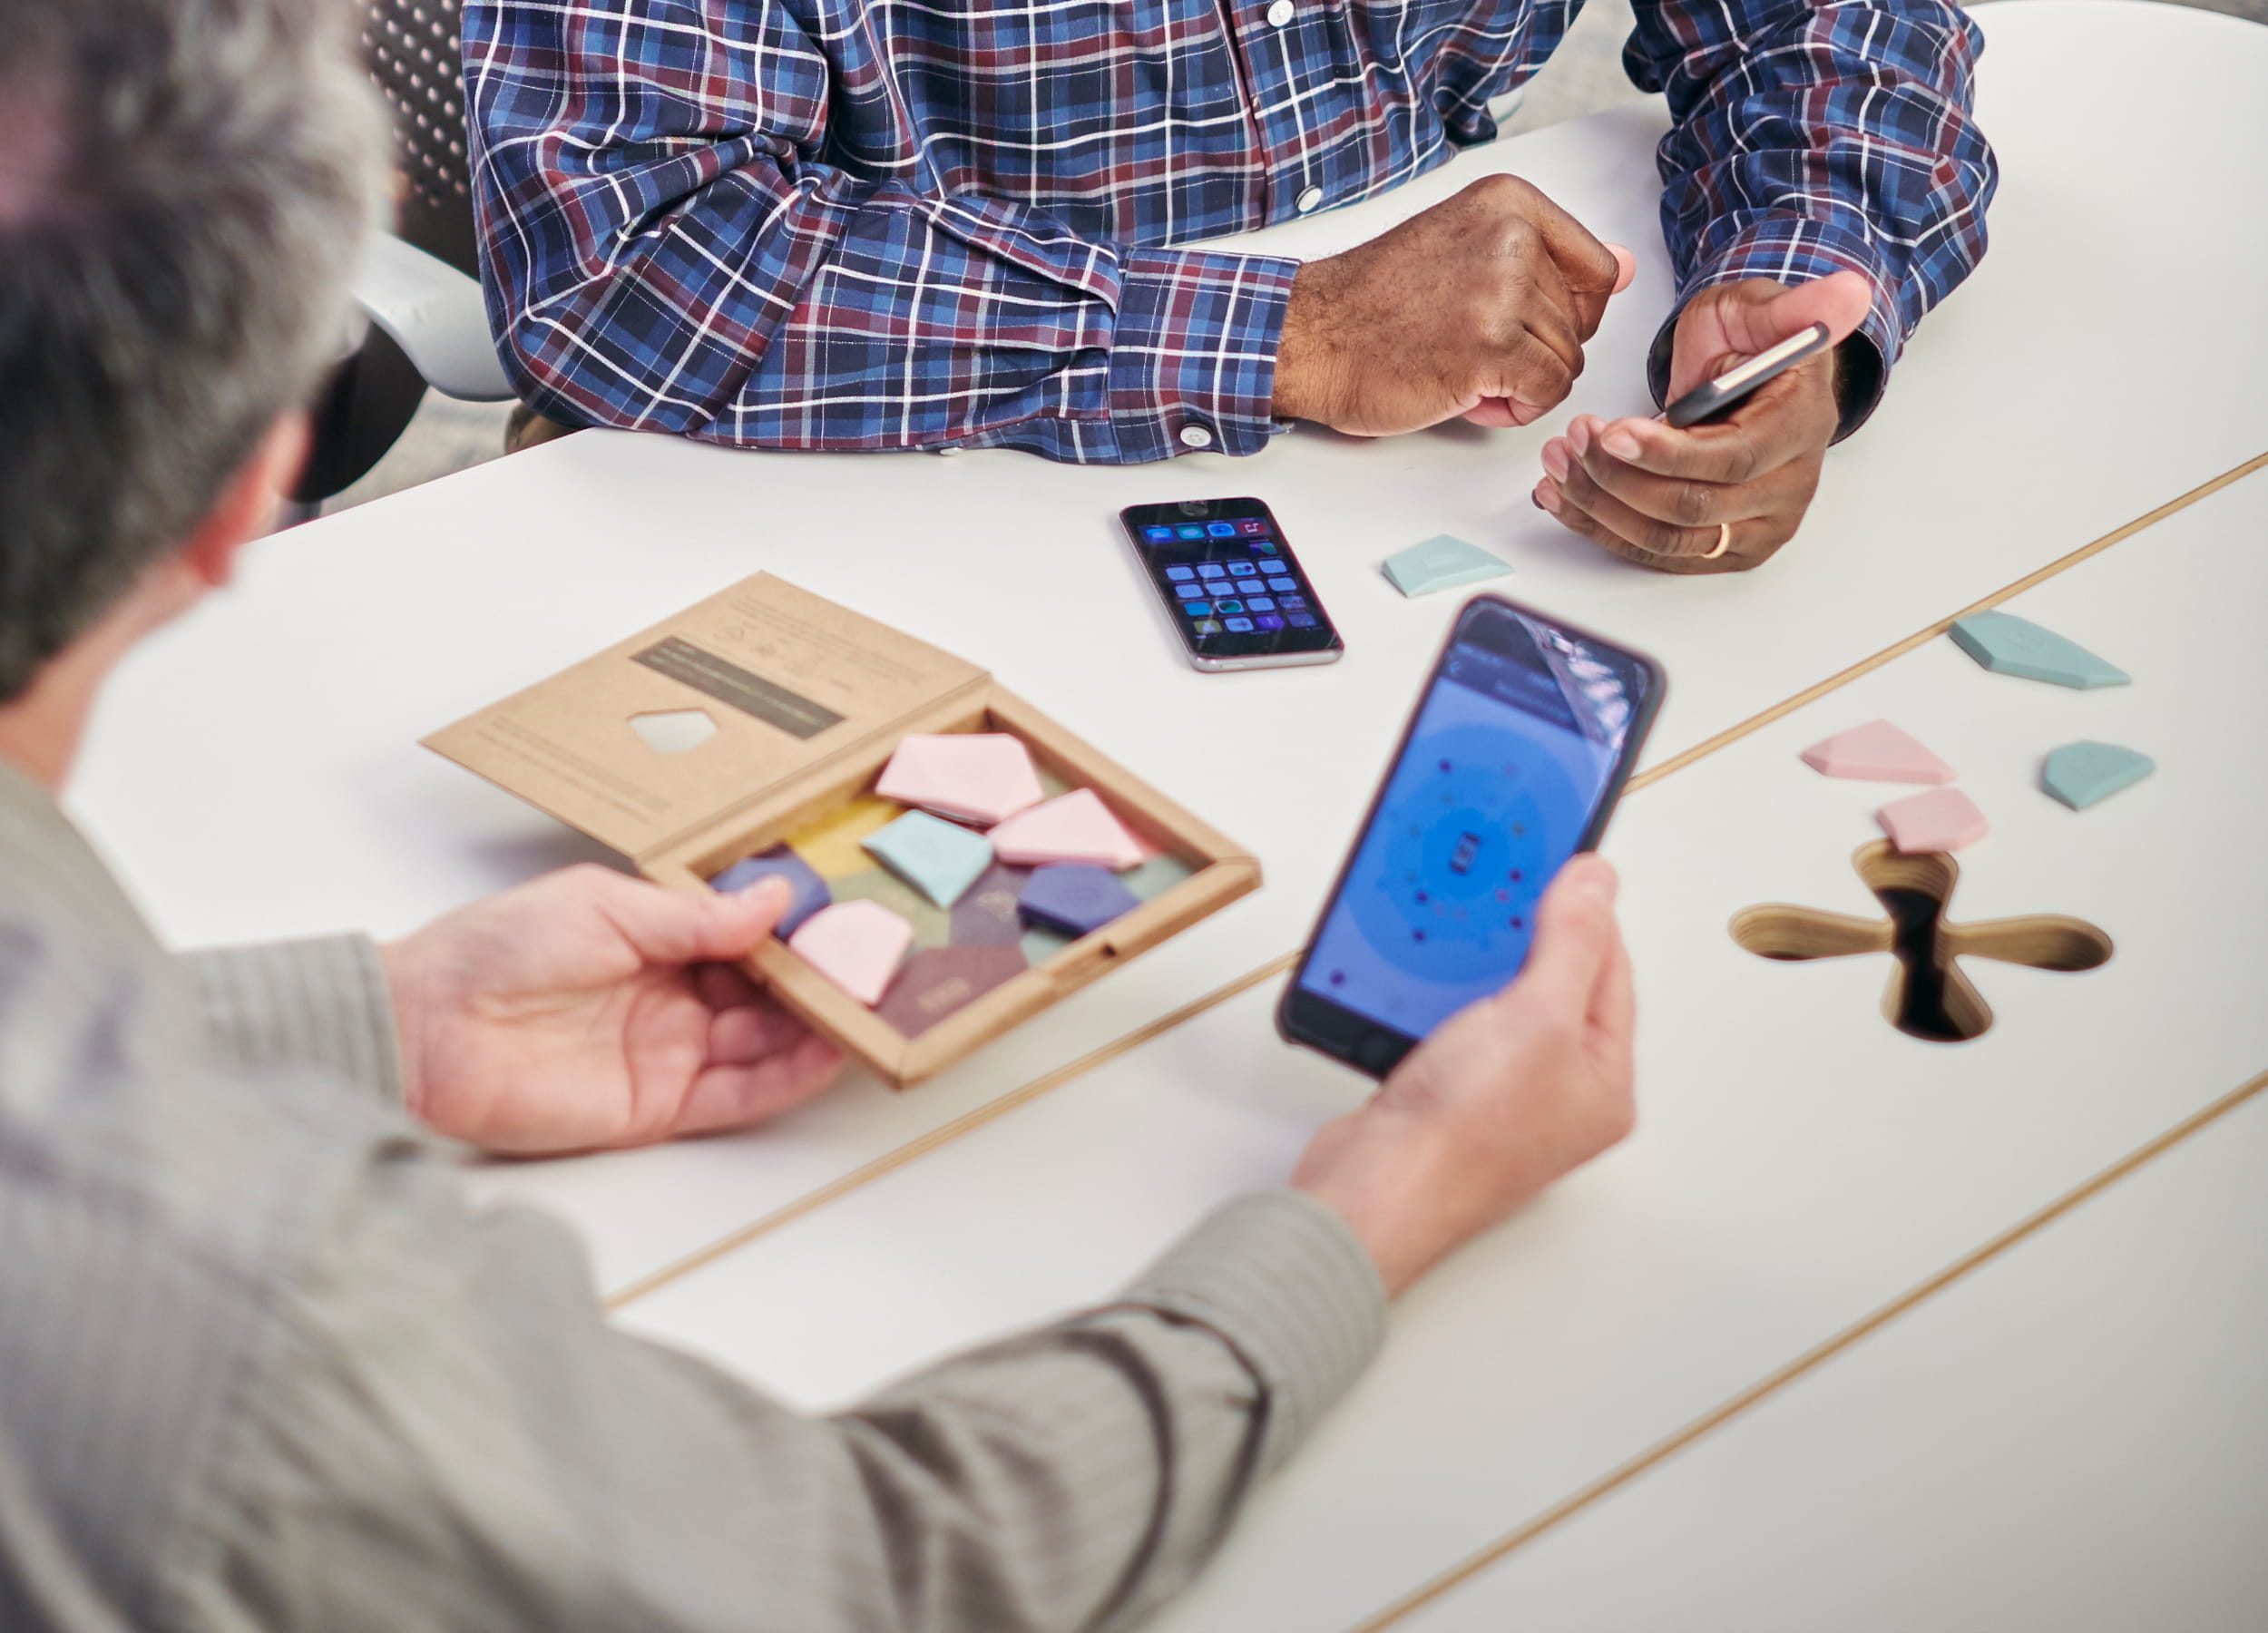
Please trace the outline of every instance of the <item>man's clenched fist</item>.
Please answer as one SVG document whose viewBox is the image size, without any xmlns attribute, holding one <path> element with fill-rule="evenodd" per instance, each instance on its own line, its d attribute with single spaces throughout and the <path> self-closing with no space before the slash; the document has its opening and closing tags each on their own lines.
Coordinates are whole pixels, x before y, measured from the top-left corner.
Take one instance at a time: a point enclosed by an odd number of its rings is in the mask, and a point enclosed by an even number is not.
<svg viewBox="0 0 2268 1633">
<path fill-rule="evenodd" d="M 1628 250 L 1602 243 L 1530 184 L 1514 176 L 1487 177 L 1364 245 L 1300 268 L 1286 310 L 1275 378 L 1274 410 L 1280 416 L 1311 419 L 1355 435 L 1383 435 L 1421 429 L 1461 416 L 1498 427 L 1531 423 L 1565 399 L 1583 366 L 1583 344 L 1595 333 L 1609 297 L 1628 286 L 1636 264 Z"/>
</svg>

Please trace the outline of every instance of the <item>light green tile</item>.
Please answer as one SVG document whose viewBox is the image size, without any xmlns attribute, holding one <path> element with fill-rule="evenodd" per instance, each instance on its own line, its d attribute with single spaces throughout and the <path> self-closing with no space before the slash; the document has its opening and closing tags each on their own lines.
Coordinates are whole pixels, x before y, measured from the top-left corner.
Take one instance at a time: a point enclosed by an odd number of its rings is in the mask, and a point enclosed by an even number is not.
<svg viewBox="0 0 2268 1633">
<path fill-rule="evenodd" d="M 1510 573 L 1511 568 L 1498 556 L 1453 536 L 1442 533 L 1387 558 L 1382 567 L 1385 574 L 1405 596 L 1411 597 L 1481 582 Z"/>
<path fill-rule="evenodd" d="M 923 811 L 910 811 L 863 839 L 863 847 L 939 906 L 950 909 L 994 863 L 992 847 L 982 835 Z"/>
<path fill-rule="evenodd" d="M 950 920 L 947 913 L 885 868 L 872 865 L 864 872 L 828 881 L 836 903 L 856 899 L 871 899 L 900 914 L 914 926 L 916 947 L 942 946 L 950 944 Z"/>
<path fill-rule="evenodd" d="M 2156 768 L 2151 758 L 2126 748 L 2096 741 L 2079 741 L 2058 748 L 2047 756 L 2042 773 L 2042 787 L 2048 794 L 2075 810 L 2081 810 L 2145 778 Z"/>
</svg>

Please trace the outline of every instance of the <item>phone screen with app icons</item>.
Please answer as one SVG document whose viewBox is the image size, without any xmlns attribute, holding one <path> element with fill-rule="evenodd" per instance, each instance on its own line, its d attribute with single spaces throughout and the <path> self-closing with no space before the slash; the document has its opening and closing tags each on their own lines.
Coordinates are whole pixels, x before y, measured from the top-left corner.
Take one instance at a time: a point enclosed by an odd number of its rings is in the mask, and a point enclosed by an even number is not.
<svg viewBox="0 0 2268 1633">
<path fill-rule="evenodd" d="M 1121 517 L 1141 562 L 1186 648 L 1201 667 L 1246 667 L 1328 661 L 1341 652 L 1341 642 L 1318 596 L 1266 504 L 1255 498 L 1239 498 L 1129 507 Z"/>
</svg>

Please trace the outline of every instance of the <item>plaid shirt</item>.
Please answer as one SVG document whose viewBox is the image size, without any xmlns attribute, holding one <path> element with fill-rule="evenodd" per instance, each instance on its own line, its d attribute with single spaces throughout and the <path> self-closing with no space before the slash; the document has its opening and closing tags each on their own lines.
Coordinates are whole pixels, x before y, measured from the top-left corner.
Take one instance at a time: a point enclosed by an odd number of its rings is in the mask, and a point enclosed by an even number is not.
<svg viewBox="0 0 2268 1633">
<path fill-rule="evenodd" d="M 1245 455 L 1270 439 L 1274 357 L 1296 261 L 1174 247 L 1382 193 L 1496 133 L 1486 106 L 1534 73 L 1561 40 L 1580 0 L 1070 0 L 1013 6 L 968 0 L 467 0 L 462 23 L 478 210 L 493 323 L 523 396 L 550 416 L 764 446 L 861 450 L 1010 445 L 1067 460 L 1131 463 L 1204 446 Z M 1660 146 L 1664 226 L 1684 298 L 1704 286 L 1763 275 L 1793 282 L 1853 267 L 1876 288 L 1844 428 L 1869 411 L 1906 335 L 1980 258 L 1995 162 L 1970 117 L 1977 29 L 1941 0 L 1639 0 L 1625 66 L 1640 87 L 1666 91 L 1676 124 Z M 1651 368 L 1657 397 L 1667 380 L 1667 328 Z"/>
</svg>

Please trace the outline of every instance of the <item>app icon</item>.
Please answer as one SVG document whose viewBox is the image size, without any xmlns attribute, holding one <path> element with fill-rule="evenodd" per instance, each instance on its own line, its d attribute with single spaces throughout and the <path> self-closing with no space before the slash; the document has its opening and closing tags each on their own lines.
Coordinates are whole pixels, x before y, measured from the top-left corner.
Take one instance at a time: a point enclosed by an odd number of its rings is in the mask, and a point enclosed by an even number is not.
<svg viewBox="0 0 2268 1633">
<path fill-rule="evenodd" d="M 1213 610 L 1210 602 L 1199 601 L 1183 603 L 1182 609 L 1186 615 L 1195 618 L 1202 618 L 1209 615 Z"/>
<path fill-rule="evenodd" d="M 1297 595 L 1286 595 L 1280 598 L 1279 604 L 1285 610 L 1295 610 L 1306 608 L 1307 603 L 1305 598 Z"/>
<path fill-rule="evenodd" d="M 1244 601 L 1235 599 L 1221 600 L 1217 604 L 1217 610 L 1224 614 L 1244 612 L 1246 609 Z"/>
<path fill-rule="evenodd" d="M 1229 617 L 1225 620 L 1227 630 L 1231 632 L 1251 632 L 1254 627 L 1253 621 L 1250 618 L 1237 617 Z"/>
<path fill-rule="evenodd" d="M 1237 523 L 1237 530 L 1243 534 L 1248 536 L 1266 534 L 1266 525 L 1265 521 L 1257 519 L 1247 519 Z"/>
<path fill-rule="evenodd" d="M 1179 526 L 1177 531 L 1178 538 L 1185 540 L 1203 540 L 1206 535 L 1203 526 L 1191 524 Z"/>
<path fill-rule="evenodd" d="M 1193 626 L 1193 632 L 1200 636 L 1217 635 L 1222 632 L 1222 625 L 1217 620 L 1210 619 L 1198 621 Z"/>
<path fill-rule="evenodd" d="M 1168 580 L 1176 582 L 1187 582 L 1194 576 L 1192 568 L 1183 566 L 1174 566 L 1165 569 L 1165 575 Z"/>
<path fill-rule="evenodd" d="M 1220 564 L 1216 562 L 1206 562 L 1198 565 L 1197 571 L 1200 577 L 1210 579 L 1224 577 L 1227 570 Z"/>
<path fill-rule="evenodd" d="M 1248 612 L 1272 612 L 1276 611 L 1276 603 L 1264 595 L 1246 595 L 1245 599 L 1245 611 Z"/>
<path fill-rule="evenodd" d="M 1207 531 L 1210 536 L 1217 538 L 1230 538 L 1236 536 L 1237 531 L 1235 524 L 1225 522 L 1215 522 L 1207 525 Z"/>
<path fill-rule="evenodd" d="M 1316 620 L 1313 615 L 1305 613 L 1295 613 L 1289 617 L 1288 621 L 1291 627 L 1297 629 L 1307 629 L 1315 627 Z"/>
<path fill-rule="evenodd" d="M 1267 581 L 1269 590 L 1276 592 L 1295 592 L 1298 587 L 1296 580 L 1289 577 L 1272 577 Z"/>
<path fill-rule="evenodd" d="M 1239 561 L 1228 563 L 1227 570 L 1229 574 L 1237 576 L 1250 576 L 1256 574 L 1258 570 L 1253 562 Z"/>
<path fill-rule="evenodd" d="M 1144 528 L 1144 538 L 1150 543 L 1161 543 L 1169 542 L 1174 536 L 1172 527 L 1153 525 Z"/>
<path fill-rule="evenodd" d="M 1281 631 L 1285 626 L 1285 621 L 1281 616 L 1266 615 L 1256 618 L 1256 627 L 1262 631 Z"/>
<path fill-rule="evenodd" d="M 1266 540 L 1256 540 L 1251 543 L 1250 547 L 1253 551 L 1272 554 L 1276 553 L 1277 547 L 1274 542 Z"/>
</svg>

